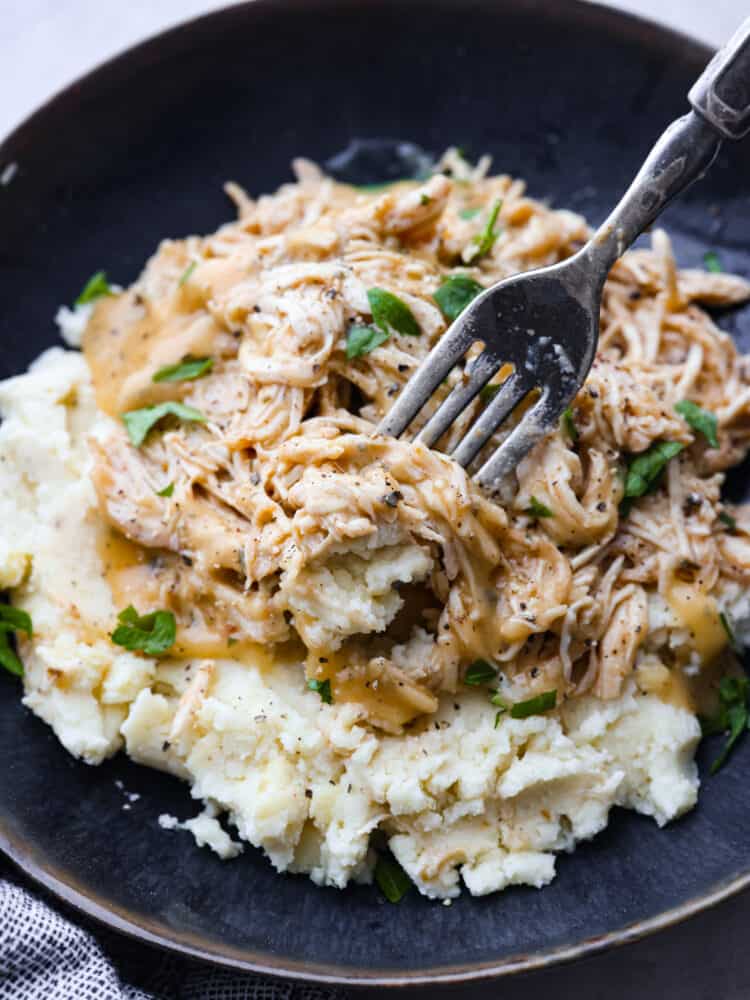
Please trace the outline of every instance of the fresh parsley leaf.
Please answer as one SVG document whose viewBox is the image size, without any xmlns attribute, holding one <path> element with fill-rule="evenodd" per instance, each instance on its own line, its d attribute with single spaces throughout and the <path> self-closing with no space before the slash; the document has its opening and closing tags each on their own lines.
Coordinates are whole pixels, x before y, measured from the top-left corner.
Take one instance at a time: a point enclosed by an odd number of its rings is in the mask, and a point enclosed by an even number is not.
<svg viewBox="0 0 750 1000">
<path fill-rule="evenodd" d="M 464 683 L 471 686 L 477 686 L 488 683 L 495 680 L 498 672 L 496 668 L 483 659 L 476 659 L 468 668 L 464 676 Z"/>
<path fill-rule="evenodd" d="M 156 495 L 168 498 L 172 496 L 174 491 L 174 482 L 170 482 L 167 486 L 165 486 L 162 490 L 156 491 Z"/>
<path fill-rule="evenodd" d="M 389 902 L 394 904 L 399 902 L 410 889 L 413 884 L 400 865 L 391 857 L 380 856 L 377 861 L 374 873 L 375 880 L 382 893 Z"/>
<path fill-rule="evenodd" d="M 346 345 L 346 355 L 349 360 L 369 353 L 389 338 L 389 332 L 371 325 L 354 324 L 349 327 Z"/>
<path fill-rule="evenodd" d="M 542 714 L 556 707 L 557 697 L 557 691 L 554 689 L 524 701 L 518 702 L 512 705 L 510 709 L 511 718 L 516 719 L 523 719 L 535 715 Z"/>
<path fill-rule="evenodd" d="M 140 616 L 134 606 L 130 605 L 118 615 L 119 624 L 111 634 L 112 642 L 129 650 L 141 651 L 150 656 L 161 656 L 174 644 L 176 636 L 176 624 L 174 615 L 171 611 L 159 610 Z"/>
<path fill-rule="evenodd" d="M 23 664 L 17 654 L 10 645 L 9 636 L 11 632 L 24 631 L 30 638 L 33 632 L 31 619 L 27 612 L 6 604 L 0 604 L 0 665 L 15 676 L 22 677 L 24 672 Z"/>
<path fill-rule="evenodd" d="M 483 286 L 468 276 L 464 275 L 453 275 L 443 281 L 433 296 L 445 318 L 452 322 L 457 318 L 476 296 L 485 290 Z"/>
<path fill-rule="evenodd" d="M 563 429 L 571 441 L 575 443 L 579 437 L 579 433 L 574 420 L 573 412 L 571 407 L 567 407 L 563 412 L 561 419 Z"/>
<path fill-rule="evenodd" d="M 498 384 L 494 383 L 483 386 L 479 393 L 479 399 L 483 402 L 488 403 L 495 397 L 502 387 L 502 383 Z"/>
<path fill-rule="evenodd" d="M 75 301 L 76 306 L 92 303 L 98 299 L 105 296 L 111 295 L 112 291 L 105 271 L 98 271 L 88 280 L 81 292 Z"/>
<path fill-rule="evenodd" d="M 476 207 L 474 208 L 466 208 L 459 211 L 459 217 L 464 220 L 468 221 L 476 217 L 480 213 L 480 208 Z"/>
<path fill-rule="evenodd" d="M 4 631 L 24 631 L 30 638 L 33 633 L 32 622 L 29 614 L 23 610 L 7 604 L 0 604 L 0 628 Z"/>
<path fill-rule="evenodd" d="M 500 210 L 502 205 L 502 200 L 498 199 L 494 204 L 487 222 L 483 231 L 472 239 L 473 248 L 468 257 L 469 263 L 475 263 L 488 254 L 492 249 L 500 232 L 494 228 Z"/>
<path fill-rule="evenodd" d="M 725 764 L 740 736 L 748 726 L 748 711 L 745 704 L 734 704 L 726 710 L 729 733 L 727 740 L 721 752 L 711 765 L 710 772 L 713 776 Z"/>
<path fill-rule="evenodd" d="M 675 410 L 693 430 L 702 434 L 706 439 L 711 447 L 718 448 L 719 444 L 717 433 L 718 423 L 717 416 L 713 413 L 703 409 L 695 403 L 689 400 L 682 400 L 675 405 Z"/>
<path fill-rule="evenodd" d="M 330 705 L 333 701 L 330 678 L 321 681 L 316 679 L 311 679 L 307 681 L 307 686 L 310 690 L 318 692 L 320 697 L 323 702 Z"/>
<path fill-rule="evenodd" d="M 730 532 L 735 532 L 737 528 L 737 524 L 735 518 L 725 511 L 721 511 L 718 515 L 719 520 L 724 523 Z"/>
<path fill-rule="evenodd" d="M 123 413 L 122 416 L 130 441 L 137 448 L 143 443 L 151 429 L 167 415 L 172 415 L 183 421 L 203 423 L 206 419 L 200 411 L 194 408 L 178 402 L 170 401 Z"/>
<path fill-rule="evenodd" d="M 537 518 L 553 517 L 554 515 L 552 510 L 532 496 L 530 497 L 529 506 L 525 512 L 528 515 Z"/>
<path fill-rule="evenodd" d="M 420 196 L 420 205 L 425 206 L 431 203 L 432 200 L 430 196 L 423 192 Z"/>
<path fill-rule="evenodd" d="M 190 278 L 196 269 L 198 265 L 196 261 L 192 261 L 186 268 L 182 274 L 179 280 L 179 287 L 183 287 Z"/>
<path fill-rule="evenodd" d="M 716 251 L 709 251 L 705 253 L 703 258 L 705 269 L 712 273 L 722 273 L 724 269 Z"/>
<path fill-rule="evenodd" d="M 366 291 L 374 323 L 387 335 L 393 330 L 406 335 L 413 336 L 421 336 L 421 330 L 417 321 L 409 308 L 400 298 L 384 289 L 378 287 L 374 287 Z"/>
<path fill-rule="evenodd" d="M 167 382 L 190 381 L 197 379 L 209 373 L 213 367 L 213 359 L 209 357 L 195 357 L 187 355 L 178 363 L 163 367 L 156 371 L 152 377 L 152 382 Z"/>
<path fill-rule="evenodd" d="M 635 457 L 628 468 L 624 494 L 625 498 L 637 498 L 649 493 L 657 487 L 660 477 L 668 461 L 684 449 L 684 445 L 678 442 L 668 441 L 661 441 L 653 444 L 644 452 Z"/>
<path fill-rule="evenodd" d="M 719 618 L 727 636 L 731 647 L 733 651 L 739 654 L 741 650 L 736 638 L 734 630 L 730 621 L 725 612 L 721 611 L 719 614 Z"/>
</svg>

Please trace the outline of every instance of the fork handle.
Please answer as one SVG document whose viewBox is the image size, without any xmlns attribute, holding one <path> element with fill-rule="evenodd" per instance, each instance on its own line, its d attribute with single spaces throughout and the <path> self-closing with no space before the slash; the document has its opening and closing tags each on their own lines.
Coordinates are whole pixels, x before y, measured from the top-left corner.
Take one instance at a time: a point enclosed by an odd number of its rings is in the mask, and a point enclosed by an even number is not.
<svg viewBox="0 0 750 1000">
<path fill-rule="evenodd" d="M 643 231 L 656 219 L 671 200 L 704 174 L 715 158 L 723 139 L 739 139 L 750 130 L 750 18 L 744 22 L 725 47 L 716 54 L 687 95 L 693 110 L 670 125 L 656 143 L 627 192 L 581 253 L 581 257 L 594 266 L 603 282 L 611 266 Z"/>
</svg>

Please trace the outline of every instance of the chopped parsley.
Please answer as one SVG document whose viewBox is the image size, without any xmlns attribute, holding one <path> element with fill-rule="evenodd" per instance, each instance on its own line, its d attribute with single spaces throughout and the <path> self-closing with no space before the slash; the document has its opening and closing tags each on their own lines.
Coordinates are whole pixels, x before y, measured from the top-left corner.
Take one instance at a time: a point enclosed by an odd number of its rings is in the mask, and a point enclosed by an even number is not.
<svg viewBox="0 0 750 1000">
<path fill-rule="evenodd" d="M 23 676 L 24 671 L 22 662 L 15 651 L 11 647 L 9 639 L 12 632 L 23 631 L 31 638 L 33 632 L 31 619 L 28 613 L 22 610 L 6 604 L 0 604 L 0 666 L 16 676 Z"/>
<path fill-rule="evenodd" d="M 168 498 L 172 496 L 174 491 L 174 482 L 170 482 L 169 484 L 162 489 L 156 492 L 157 496 Z"/>
<path fill-rule="evenodd" d="M 720 706 L 717 715 L 710 719 L 701 718 L 701 727 L 704 736 L 722 732 L 729 733 L 726 742 L 720 754 L 711 764 L 710 773 L 714 774 L 725 764 L 741 735 L 750 725 L 750 717 L 748 713 L 748 679 L 745 675 L 738 677 L 725 677 L 720 681 L 719 694 Z"/>
<path fill-rule="evenodd" d="M 483 386 L 479 393 L 479 399 L 483 402 L 488 403 L 495 397 L 502 387 L 502 384 L 493 383 Z"/>
<path fill-rule="evenodd" d="M 374 875 L 376 883 L 387 900 L 391 903 L 398 903 L 411 888 L 412 883 L 408 876 L 395 859 L 391 857 L 379 856 L 375 868 Z"/>
<path fill-rule="evenodd" d="M 393 330 L 399 333 L 411 336 L 421 336 L 421 330 L 417 321 L 409 308 L 399 297 L 384 289 L 374 286 L 367 291 L 367 295 L 374 324 L 388 336 Z"/>
<path fill-rule="evenodd" d="M 198 265 L 196 261 L 192 261 L 186 268 L 183 272 L 179 280 L 179 287 L 183 287 L 190 278 L 196 269 Z"/>
<path fill-rule="evenodd" d="M 725 511 L 721 511 L 718 515 L 719 520 L 727 527 L 730 532 L 735 532 L 737 528 L 737 523 L 734 517 Z"/>
<path fill-rule="evenodd" d="M 459 217 L 464 220 L 468 221 L 476 217 L 480 213 L 480 208 L 475 207 L 473 208 L 465 208 L 459 211 Z"/>
<path fill-rule="evenodd" d="M 432 200 L 430 196 L 423 192 L 420 196 L 420 205 L 425 206 L 431 203 Z"/>
<path fill-rule="evenodd" d="M 569 405 L 563 412 L 561 419 L 562 426 L 565 432 L 571 441 L 575 443 L 579 437 L 579 432 L 576 426 L 572 409 Z"/>
<path fill-rule="evenodd" d="M 113 294 L 105 271 L 99 271 L 92 275 L 89 279 L 74 303 L 77 306 L 92 303 L 102 297 Z"/>
<path fill-rule="evenodd" d="M 741 653 L 741 649 L 738 642 L 732 625 L 728 617 L 722 610 L 719 614 L 720 621 L 728 638 L 730 645 L 734 652 Z"/>
<path fill-rule="evenodd" d="M 494 681 L 497 677 L 498 670 L 484 659 L 476 659 L 468 668 L 464 676 L 464 683 L 471 686 L 477 686 Z"/>
<path fill-rule="evenodd" d="M 186 355 L 181 362 L 158 369 L 152 377 L 152 382 L 166 382 L 191 381 L 202 377 L 210 372 L 213 367 L 213 359 L 209 357 L 195 357 L 191 355 Z"/>
<path fill-rule="evenodd" d="M 118 624 L 111 636 L 113 642 L 129 650 L 141 651 L 150 656 L 160 656 L 170 649 L 176 639 L 176 622 L 172 611 L 159 610 L 140 616 L 134 606 L 130 605 L 118 614 Z"/>
<path fill-rule="evenodd" d="M 552 689 L 532 698 L 513 704 L 510 708 L 510 716 L 514 719 L 523 719 L 535 715 L 542 714 L 556 707 L 557 699 L 557 689 Z"/>
<path fill-rule="evenodd" d="M 318 693 L 323 702 L 330 705 L 333 701 L 330 678 L 321 681 L 316 679 L 308 679 L 307 686 L 310 690 Z"/>
<path fill-rule="evenodd" d="M 630 499 L 640 497 L 652 491 L 657 487 L 662 473 L 668 462 L 683 450 L 684 445 L 678 442 L 670 441 L 659 441 L 650 446 L 646 451 L 636 456 L 628 467 L 624 495 L 626 499 Z"/>
<path fill-rule="evenodd" d="M 346 349 L 346 355 L 349 360 L 369 353 L 388 339 L 390 333 L 372 325 L 352 324 L 349 329 L 347 336 Z"/>
<path fill-rule="evenodd" d="M 722 273 L 724 269 L 718 255 L 715 251 L 707 251 L 703 257 L 704 265 L 706 270 L 711 273 Z"/>
<path fill-rule="evenodd" d="M 553 517 L 554 515 L 552 510 L 535 498 L 536 497 L 530 496 L 529 506 L 525 511 L 526 514 L 535 518 L 542 518 Z"/>
<path fill-rule="evenodd" d="M 199 410 L 181 403 L 173 401 L 163 403 L 124 413 L 122 419 L 131 442 L 137 448 L 143 443 L 151 429 L 166 416 L 172 415 L 183 421 L 203 423 L 206 418 Z"/>
<path fill-rule="evenodd" d="M 718 421 L 715 414 L 702 408 L 690 400 L 682 400 L 675 405 L 675 410 L 693 430 L 703 435 L 712 448 L 719 448 L 719 443 L 717 435 Z"/>
<path fill-rule="evenodd" d="M 485 290 L 483 286 L 468 276 L 464 275 L 452 275 L 443 281 L 433 296 L 445 318 L 450 321 L 455 320 L 471 302 L 476 297 Z"/>
<path fill-rule="evenodd" d="M 465 258 L 470 263 L 476 263 L 483 257 L 490 253 L 500 232 L 494 228 L 502 205 L 502 200 L 498 199 L 493 206 L 484 230 L 472 239 L 472 248 Z"/>
</svg>

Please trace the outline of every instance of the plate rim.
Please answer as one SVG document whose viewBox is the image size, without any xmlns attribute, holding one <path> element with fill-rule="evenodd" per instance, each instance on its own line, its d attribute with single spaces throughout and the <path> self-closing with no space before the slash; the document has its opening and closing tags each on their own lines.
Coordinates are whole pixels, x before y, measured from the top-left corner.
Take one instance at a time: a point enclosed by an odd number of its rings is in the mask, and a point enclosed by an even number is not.
<svg viewBox="0 0 750 1000">
<path fill-rule="evenodd" d="M 89 893 L 76 888 L 51 868 L 35 861 L 23 844 L 14 839 L 0 815 L 0 850 L 21 872 L 61 902 L 102 926 L 149 946 L 237 971 L 296 981 L 336 986 L 393 987 L 460 984 L 497 980 L 520 973 L 539 971 L 626 945 L 676 925 L 693 916 L 710 909 L 750 886 L 750 867 L 709 890 L 650 917 L 583 940 L 529 954 L 512 955 L 500 960 L 402 972 L 373 968 L 358 968 L 273 957 L 256 949 L 248 949 L 247 958 L 186 943 L 163 932 L 157 933 Z M 13 127 L 0 142 L 0 165 L 14 163 L 27 138 L 48 114 L 63 111 L 67 102 L 75 99 L 81 89 L 100 84 L 100 78 L 119 71 L 134 59 L 146 59 L 166 42 L 189 36 L 211 22 L 257 10 L 270 13 L 285 8 L 292 13 L 296 7 L 328 7 L 331 0 L 242 0 L 175 23 L 103 60 L 62 87 Z M 533 10 L 546 17 L 554 17 L 570 25 L 586 22 L 623 34 L 638 35 L 666 47 L 686 47 L 692 55 L 708 61 L 714 50 L 692 35 L 652 19 L 592 0 L 574 0 L 562 6 L 554 0 L 491 0 L 496 8 Z M 337 0 L 337 8 L 361 7 L 361 0 Z M 399 0 L 367 0 L 373 6 L 397 6 Z M 434 0 L 410 0 L 431 6 Z M 457 6 L 462 0 L 440 0 Z"/>
</svg>

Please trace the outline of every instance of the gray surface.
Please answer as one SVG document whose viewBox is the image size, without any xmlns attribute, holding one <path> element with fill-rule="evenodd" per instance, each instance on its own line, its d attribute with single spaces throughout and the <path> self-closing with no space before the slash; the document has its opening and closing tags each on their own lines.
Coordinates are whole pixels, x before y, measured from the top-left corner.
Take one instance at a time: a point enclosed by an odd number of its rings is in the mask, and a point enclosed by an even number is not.
<svg viewBox="0 0 750 1000">
<path fill-rule="evenodd" d="M 576 964 L 514 980 L 486 989 L 471 988 L 439 992 L 449 996 L 502 996 L 504 1000 L 529 1000 L 553 991 L 558 997 L 576 996 L 577 1000 L 622 1000 L 636 996 L 678 998 L 688 1000 L 736 1000 L 750 996 L 750 956 L 746 942 L 750 916 L 750 894 L 746 893 L 697 918 L 643 942 Z M 0 48 L 6 86 L 0 89 L 0 132 L 4 132 L 70 78 L 145 35 L 180 19 L 225 5 L 218 0 L 130 0 L 125 5 L 109 0 L 27 0 L 21 5 L 2 0 L 3 29 Z M 679 0 L 629 0 L 618 5 L 677 25 L 717 44 L 747 11 L 747 5 L 736 0 L 715 0 L 711 3 Z M 432 989 L 423 995 L 438 996 L 438 991 Z"/>
</svg>

